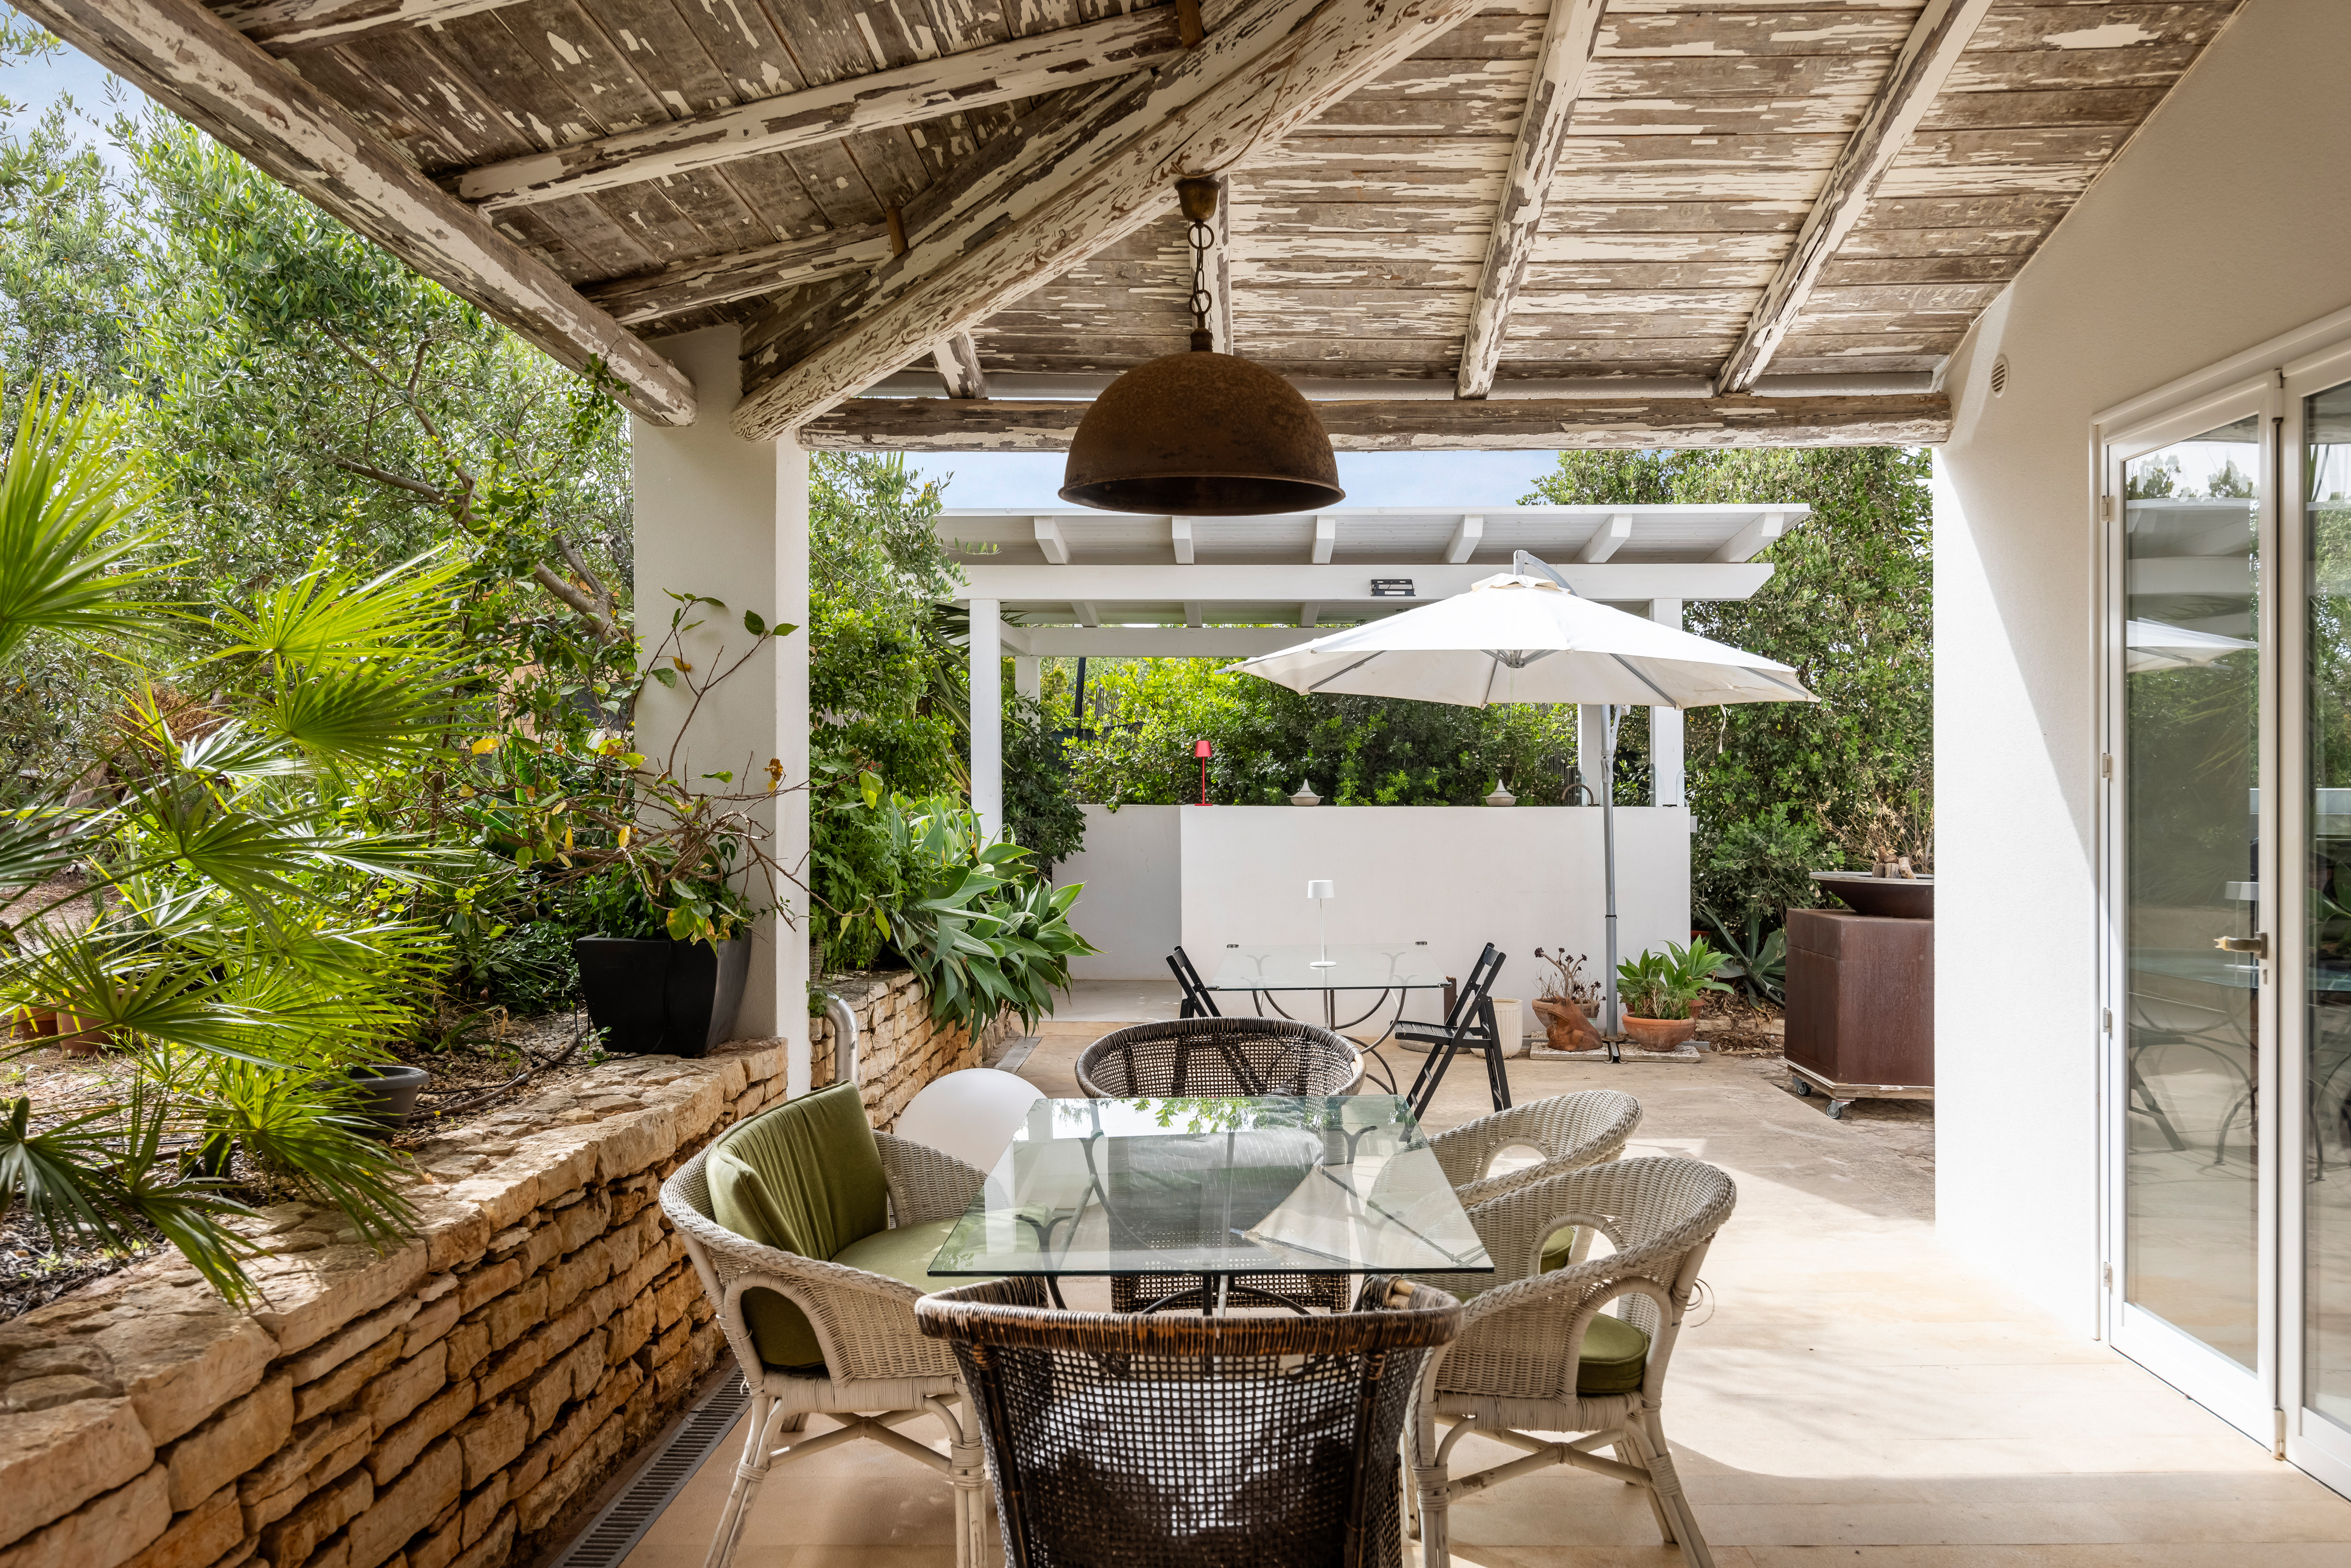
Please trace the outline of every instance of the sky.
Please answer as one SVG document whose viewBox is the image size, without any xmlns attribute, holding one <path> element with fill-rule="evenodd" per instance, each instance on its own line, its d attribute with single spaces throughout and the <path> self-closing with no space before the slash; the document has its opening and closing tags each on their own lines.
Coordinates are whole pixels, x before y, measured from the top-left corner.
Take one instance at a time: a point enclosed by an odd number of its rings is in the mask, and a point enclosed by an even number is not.
<svg viewBox="0 0 2351 1568">
<path fill-rule="evenodd" d="M 1496 507 L 1516 504 L 1528 494 L 1533 478 L 1555 466 L 1552 454 L 1537 452 L 1338 454 L 1340 478 L 1349 507 Z M 967 507 L 1057 507 L 1064 458 L 1060 454 L 928 454 L 908 459 L 926 477 L 954 477 L 947 488 L 948 504 Z M 80 110 L 102 121 L 115 111 L 107 89 L 115 78 L 78 52 L 67 48 L 49 60 L 0 60 L 0 95 L 27 110 L 18 124 L 40 113 L 61 94 L 70 94 Z M 134 89 L 117 83 L 125 106 L 144 100 Z M 86 127 L 89 141 L 106 151 L 95 126 Z"/>
</svg>

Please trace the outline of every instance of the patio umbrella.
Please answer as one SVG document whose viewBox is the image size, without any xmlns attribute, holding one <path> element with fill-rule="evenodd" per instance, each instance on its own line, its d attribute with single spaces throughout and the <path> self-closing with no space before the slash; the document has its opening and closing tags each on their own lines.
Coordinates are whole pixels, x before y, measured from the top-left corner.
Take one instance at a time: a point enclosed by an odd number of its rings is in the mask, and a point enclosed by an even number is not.
<svg viewBox="0 0 2351 1568">
<path fill-rule="evenodd" d="M 2158 622 L 2134 619 L 2126 622 L 2126 672 L 2131 674 L 2207 665 L 2234 653 L 2254 648 L 2256 644 L 2250 641 L 2175 626 Z"/>
<path fill-rule="evenodd" d="M 1478 706 L 1505 702 L 1605 706 L 1603 785 L 1606 940 L 1605 1019 L 1611 1036 L 1619 1032 L 1616 989 L 1617 931 L 1613 777 L 1619 706 L 1644 706 L 1677 708 L 1739 703 L 1815 700 L 1785 664 L 1577 596 L 1549 565 L 1520 550 L 1511 571 L 1483 580 L 1455 597 L 1229 666 L 1301 692 L 1387 696 Z"/>
</svg>

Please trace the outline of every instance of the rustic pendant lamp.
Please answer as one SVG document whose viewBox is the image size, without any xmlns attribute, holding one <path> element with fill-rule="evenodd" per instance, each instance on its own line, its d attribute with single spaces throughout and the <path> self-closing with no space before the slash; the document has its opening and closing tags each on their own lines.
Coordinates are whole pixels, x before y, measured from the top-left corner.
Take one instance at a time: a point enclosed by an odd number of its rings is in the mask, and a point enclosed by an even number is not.
<svg viewBox="0 0 2351 1568">
<path fill-rule="evenodd" d="M 1309 402 L 1283 378 L 1238 356 L 1213 351 L 1205 268 L 1219 191 L 1212 178 L 1186 178 L 1176 183 L 1194 263 L 1192 351 L 1158 357 L 1121 375 L 1092 402 L 1072 438 L 1061 498 L 1071 503 L 1111 511 L 1196 517 L 1258 516 L 1326 507 L 1343 500 L 1329 435 Z"/>
</svg>

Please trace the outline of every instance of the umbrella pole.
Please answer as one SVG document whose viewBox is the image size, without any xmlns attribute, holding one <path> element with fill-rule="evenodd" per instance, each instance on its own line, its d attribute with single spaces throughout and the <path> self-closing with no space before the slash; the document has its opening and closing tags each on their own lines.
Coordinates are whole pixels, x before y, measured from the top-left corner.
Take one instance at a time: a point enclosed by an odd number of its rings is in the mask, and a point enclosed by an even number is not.
<svg viewBox="0 0 2351 1568">
<path fill-rule="evenodd" d="M 1614 794 L 1617 709 L 1614 704 L 1604 708 L 1603 782 L 1606 954 L 1604 974 L 1604 1017 L 1609 1039 L 1613 1041 L 1622 1033 L 1617 990 L 1618 937 Z"/>
</svg>

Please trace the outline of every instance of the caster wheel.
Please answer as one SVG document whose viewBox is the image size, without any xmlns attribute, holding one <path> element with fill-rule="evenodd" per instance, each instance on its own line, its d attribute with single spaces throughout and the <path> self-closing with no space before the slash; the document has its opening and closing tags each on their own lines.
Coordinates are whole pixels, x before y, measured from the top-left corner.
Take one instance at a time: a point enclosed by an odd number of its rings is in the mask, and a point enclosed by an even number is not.
<svg viewBox="0 0 2351 1568">
<path fill-rule="evenodd" d="M 1794 1092 L 1799 1097 L 1809 1097 L 1813 1092 L 1812 1087 L 1809 1082 L 1800 1077 L 1792 1080 Z"/>
<path fill-rule="evenodd" d="M 1832 1099 L 1828 1103 L 1827 1113 L 1831 1119 L 1842 1120 L 1847 1102 Z"/>
</svg>

